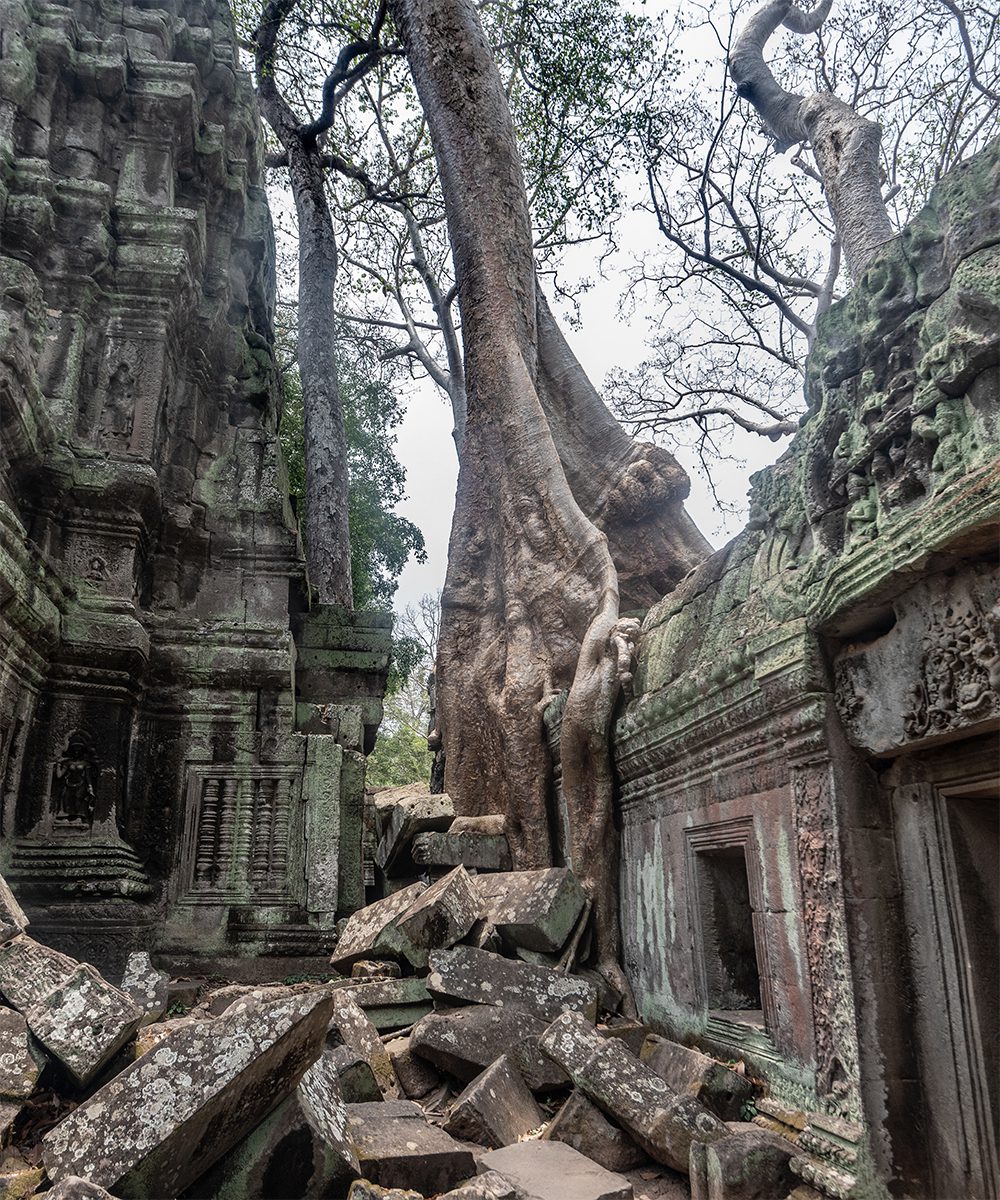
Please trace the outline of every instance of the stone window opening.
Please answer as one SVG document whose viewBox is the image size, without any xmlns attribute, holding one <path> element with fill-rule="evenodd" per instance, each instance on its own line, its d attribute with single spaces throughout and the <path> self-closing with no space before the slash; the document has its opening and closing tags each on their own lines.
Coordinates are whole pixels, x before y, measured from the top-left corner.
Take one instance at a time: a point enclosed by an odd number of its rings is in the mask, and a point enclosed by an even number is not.
<svg viewBox="0 0 1000 1200">
<path fill-rule="evenodd" d="M 698 852 L 697 861 L 702 955 L 708 1007 L 710 1012 L 763 1025 L 759 962 L 757 956 L 745 850 L 742 845 Z"/>
</svg>

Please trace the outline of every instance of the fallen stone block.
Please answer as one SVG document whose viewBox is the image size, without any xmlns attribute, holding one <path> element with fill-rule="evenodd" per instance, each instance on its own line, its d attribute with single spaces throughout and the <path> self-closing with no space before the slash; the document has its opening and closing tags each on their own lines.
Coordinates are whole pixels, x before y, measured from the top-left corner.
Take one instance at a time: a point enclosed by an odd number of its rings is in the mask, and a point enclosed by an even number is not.
<svg viewBox="0 0 1000 1200">
<path fill-rule="evenodd" d="M 156 1022 L 147 1026 L 140 1027 L 133 1047 L 133 1058 L 137 1059 L 161 1043 L 173 1031 L 196 1022 L 199 1018 L 189 1015 Z"/>
<path fill-rule="evenodd" d="M 399 919 L 397 928 L 417 953 L 408 952 L 409 959 L 417 969 L 426 969 L 429 952 L 450 947 L 466 935 L 482 913 L 482 903 L 469 875 L 462 866 L 458 866 L 422 893 Z"/>
<path fill-rule="evenodd" d="M 393 1039 L 385 1044 L 401 1090 L 407 1098 L 415 1100 L 420 1099 L 427 1095 L 440 1084 L 441 1078 L 437 1070 L 427 1061 L 412 1053 L 410 1046 L 410 1037 L 406 1036 Z"/>
<path fill-rule="evenodd" d="M 78 1177 L 71 1176 L 63 1179 L 43 1195 L 50 1200 L 114 1200 L 110 1193 L 100 1186 Z"/>
<path fill-rule="evenodd" d="M 332 965 L 342 971 L 348 970 L 356 960 L 383 956 L 408 959 L 414 948 L 399 933 L 396 927 L 399 919 L 427 888 L 425 884 L 418 882 L 359 910 L 350 916 L 345 924 L 331 959 Z"/>
<path fill-rule="evenodd" d="M 691 1145 L 689 1166 L 692 1200 L 771 1200 L 787 1196 L 798 1181 L 789 1164 L 797 1151 L 792 1145 L 778 1135 L 752 1127 L 748 1130 L 736 1132 L 711 1143 L 695 1142 Z"/>
<path fill-rule="evenodd" d="M 486 918 L 495 925 L 500 936 L 519 946 L 546 953 L 558 952 L 566 942 L 583 908 L 585 898 L 575 875 L 568 868 L 547 868 L 539 870 L 479 875 L 475 881 L 484 905 Z"/>
<path fill-rule="evenodd" d="M 350 1046 L 345 1044 L 325 1049 L 323 1057 L 331 1063 L 337 1075 L 341 1092 L 346 1103 L 374 1102 L 382 1099 L 382 1094 L 370 1064 Z"/>
<path fill-rule="evenodd" d="M 522 1136 L 544 1124 L 542 1113 L 520 1074 L 506 1055 L 502 1055 L 466 1087 L 450 1106 L 443 1128 L 455 1137 L 491 1148 L 499 1148 L 518 1141 Z"/>
<path fill-rule="evenodd" d="M 647 1026 L 637 1020 L 619 1019 L 613 1023 L 605 1024 L 599 1024 L 597 1028 L 599 1033 L 606 1037 L 614 1037 L 623 1041 L 630 1051 L 638 1057 L 641 1057 L 642 1048 L 650 1031 Z"/>
<path fill-rule="evenodd" d="M 412 871 L 413 864 L 410 851 L 413 840 L 418 834 L 426 832 L 440 832 L 448 829 L 454 819 L 454 806 L 449 796 L 444 794 L 411 797 L 400 799 L 383 816 L 382 836 L 376 851 L 376 862 L 386 874 L 403 874 Z"/>
<path fill-rule="evenodd" d="M 496 928 L 491 921 L 481 919 L 476 921 L 464 939 L 463 944 L 469 945 L 477 949 L 482 949 L 497 953 L 502 953 L 504 947 Z"/>
<path fill-rule="evenodd" d="M 484 833 L 471 830 L 456 832 L 454 826 L 446 832 L 419 833 L 413 840 L 411 851 L 412 859 L 417 866 L 444 867 L 461 865 L 468 869 L 483 871 L 511 871 L 511 859 L 508 841 L 505 835 Z"/>
<path fill-rule="evenodd" d="M 222 1158 L 187 1191 L 185 1200 L 267 1200 L 279 1196 L 294 1197 L 298 1200 L 317 1200 L 335 1194 L 339 1196 L 360 1173 L 357 1156 L 348 1133 L 346 1105 L 340 1090 L 336 1070 L 327 1052 L 322 1055 L 305 1073 L 295 1090 L 234 1148 Z"/>
<path fill-rule="evenodd" d="M 518 1200 L 521 1195 L 514 1186 L 495 1171 L 488 1171 L 483 1174 L 438 1198 L 438 1200 Z"/>
<path fill-rule="evenodd" d="M 576 1087 L 631 1135 L 651 1157 L 681 1172 L 688 1171 L 691 1142 L 697 1141 L 711 1142 L 729 1134 L 726 1125 L 704 1107 L 695 1096 L 678 1094 L 659 1076 L 632 1054 L 621 1040 L 601 1037 L 585 1019 L 577 1014 L 564 1013 L 552 1023 L 540 1040 L 540 1048 L 568 1073 Z"/>
<path fill-rule="evenodd" d="M 546 1091 L 565 1085 L 566 1076 L 562 1069 L 539 1050 L 539 1039 L 546 1030 L 545 1021 L 514 1010 L 476 1005 L 465 1008 L 430 1014 L 417 1023 L 410 1035 L 410 1046 L 412 1051 L 463 1082 L 470 1082 L 483 1070 L 506 1052 L 532 1091 Z"/>
<path fill-rule="evenodd" d="M 524 1200 L 632 1200 L 634 1194 L 632 1184 L 622 1176 L 608 1171 L 564 1143 L 538 1140 L 525 1142 L 492 1151 L 480 1159 L 480 1170 L 495 1171 L 515 1187 Z"/>
<path fill-rule="evenodd" d="M 20 935 L 0 946 L 0 993 L 12 1007 L 23 1013 L 42 1000 L 71 976 L 79 964 L 73 959 L 49 948 L 24 935 Z"/>
<path fill-rule="evenodd" d="M 87 1179 L 122 1197 L 177 1196 L 244 1137 L 295 1088 L 310 1065 L 319 1057 L 333 1011 L 331 996 L 319 990 L 310 995 L 259 1006 L 183 1026 L 124 1070 L 55 1126 L 43 1139 L 43 1160 L 50 1179 L 56 1182 L 73 1174 Z"/>
<path fill-rule="evenodd" d="M 120 988 L 143 1012 L 141 1024 L 146 1025 L 157 1021 L 167 1009 L 168 1003 L 169 976 L 154 966 L 148 952 L 139 951 L 129 954 Z"/>
<path fill-rule="evenodd" d="M 510 1008 L 550 1021 L 565 1010 L 578 1011 L 592 1020 L 596 1017 L 596 989 L 586 981 L 563 975 L 547 967 L 532 966 L 467 946 L 460 946 L 448 950 L 436 951 L 429 957 L 430 972 L 425 983 L 431 993 L 451 999 Z"/>
<path fill-rule="evenodd" d="M 17 901 L 13 893 L 2 876 L 0 876 L 0 943 L 4 942 L 20 933 L 24 932 L 29 923 L 27 918 Z"/>
<path fill-rule="evenodd" d="M 366 1180 L 362 1180 L 354 1182 L 348 1195 L 348 1200 L 425 1200 L 421 1193 L 407 1189 L 385 1188 Z"/>
<path fill-rule="evenodd" d="M 353 963 L 351 970 L 351 979 L 366 981 L 388 978 L 399 978 L 401 973 L 399 963 L 389 960 L 376 960 L 362 959 Z"/>
<path fill-rule="evenodd" d="M 372 1104 L 348 1105 L 347 1110 L 350 1135 L 357 1151 L 363 1177 L 384 1187 L 413 1187 L 427 1197 L 449 1190 L 475 1173 L 476 1168 L 472 1153 L 439 1128 L 429 1124 L 419 1106 L 409 1101 L 396 1100 Z"/>
<path fill-rule="evenodd" d="M 342 1044 L 348 1046 L 369 1064 L 382 1095 L 387 1098 L 398 1098 L 400 1093 L 397 1080 L 388 1054 L 376 1028 L 353 998 L 349 989 L 337 989 L 331 993 L 333 1008 L 326 1044 L 332 1048 Z"/>
<path fill-rule="evenodd" d="M 12 1009 L 0 1009 L 0 1103 L 26 1100 L 33 1091 L 44 1061 L 31 1046 L 27 1023 L 23 1015 Z M 15 1112 L 20 1108 L 19 1103 L 15 1108 Z"/>
<path fill-rule="evenodd" d="M 226 985 L 208 992 L 190 1014 L 198 1017 L 213 1016 L 221 1016 L 239 1003 L 244 1002 L 259 1004 L 310 993 L 318 985 L 309 983 L 297 984 L 271 984 L 259 985 L 237 984 Z"/>
<path fill-rule="evenodd" d="M 365 1012 L 371 1022 L 381 1031 L 397 1029 L 413 1024 L 432 1009 L 432 1000 L 423 980 L 415 977 L 372 980 L 349 988 L 348 993 Z"/>
<path fill-rule="evenodd" d="M 649 1035 L 644 1042 L 641 1052 L 642 1061 L 659 1075 L 678 1093 L 695 1095 L 703 1104 L 723 1120 L 730 1121 L 740 1120 L 742 1107 L 754 1098 L 754 1086 L 749 1080 L 700 1052 L 656 1035 Z"/>
<path fill-rule="evenodd" d="M 648 1157 L 629 1134 L 614 1124 L 580 1092 L 574 1091 L 547 1127 L 542 1136 L 543 1140 L 557 1140 L 571 1146 L 610 1171 L 619 1172 L 628 1171 L 648 1161 Z"/>
</svg>

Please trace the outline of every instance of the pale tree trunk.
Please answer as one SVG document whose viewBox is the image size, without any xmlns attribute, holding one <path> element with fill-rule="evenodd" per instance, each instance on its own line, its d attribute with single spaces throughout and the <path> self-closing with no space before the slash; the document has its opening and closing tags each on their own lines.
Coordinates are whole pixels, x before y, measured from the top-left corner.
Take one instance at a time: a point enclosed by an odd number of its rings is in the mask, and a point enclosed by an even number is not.
<svg viewBox="0 0 1000 1200">
<path fill-rule="evenodd" d="M 607 539 L 574 496 L 546 412 L 562 434 L 572 427 L 576 390 L 555 366 L 539 368 L 539 350 L 552 365 L 554 337 L 540 338 L 530 222 L 506 95 L 471 0 L 393 0 L 391 10 L 400 31 L 435 147 L 444 193 L 462 318 L 467 410 L 436 665 L 437 723 L 445 748 L 445 785 L 461 813 L 504 812 L 515 866 L 521 870 L 553 862 L 549 807 L 552 771 L 541 716 L 546 705 L 565 688 L 571 691 L 562 731 L 564 790 L 570 824 L 572 864 L 593 904 L 599 969 L 627 994 L 618 963 L 618 918 L 608 728 L 619 691 L 623 646 L 630 646 L 635 622 L 620 623 L 618 581 Z M 568 440 L 567 454 L 583 474 L 587 460 L 606 478 L 591 485 L 585 508 L 605 509 L 630 455 L 616 437 L 611 467 L 602 463 L 604 446 L 582 447 L 604 418 L 593 408 Z M 664 572 L 676 578 L 692 564 L 687 558 Z"/>
<path fill-rule="evenodd" d="M 346 433 L 335 356 L 336 335 L 335 288 L 338 260 L 336 241 L 324 186 L 324 171 L 315 135 L 302 127 L 275 85 L 273 64 L 277 34 L 292 5 L 288 0 L 272 0 L 266 7 L 257 34 L 257 83 L 260 108 L 287 155 L 289 176 L 297 214 L 299 245 L 298 363 L 303 396 L 305 479 L 306 555 L 310 581 L 322 604 L 353 606 L 348 503 L 349 476 Z"/>
<path fill-rule="evenodd" d="M 851 277 L 857 281 L 881 246 L 895 235 L 882 195 L 879 150 L 881 131 L 877 123 L 868 120 L 831 93 L 817 93 L 805 98 L 783 91 L 763 59 L 767 42 L 781 24 L 801 35 L 816 32 L 830 11 L 832 0 L 825 0 L 806 13 L 788 0 L 770 0 L 753 14 L 733 47 L 728 63 L 738 94 L 751 102 L 761 115 L 780 152 L 796 143 L 808 141 L 812 147 L 837 235 Z"/>
</svg>

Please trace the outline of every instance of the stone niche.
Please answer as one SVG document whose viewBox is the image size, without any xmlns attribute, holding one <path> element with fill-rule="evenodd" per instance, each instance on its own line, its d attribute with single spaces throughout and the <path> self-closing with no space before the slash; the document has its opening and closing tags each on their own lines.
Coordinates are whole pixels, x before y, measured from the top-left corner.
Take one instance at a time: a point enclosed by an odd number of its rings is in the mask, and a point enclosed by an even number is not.
<svg viewBox="0 0 1000 1200">
<path fill-rule="evenodd" d="M 388 619 L 312 606 L 277 442 L 278 395 L 272 349 L 274 259 L 271 225 L 262 185 L 262 138 L 250 84 L 238 66 L 231 16 L 223 0 L 170 0 L 161 6 L 93 0 L 8 0 L 0 47 L 0 865 L 45 941 L 112 971 L 138 946 L 176 964 L 229 960 L 235 974 L 265 954 L 299 962 L 329 951 L 336 919 L 363 903 L 361 851 L 364 760 L 380 720 L 389 645 Z"/>
<path fill-rule="evenodd" d="M 832 1156 L 829 1178 L 805 1177 L 804 1196 L 997 1196 L 997 949 L 1000 663 L 1000 142 L 940 181 L 924 210 L 880 255 L 847 297 L 822 318 L 807 372 L 808 412 L 791 448 L 775 466 L 754 477 L 749 527 L 690 575 L 646 616 L 633 697 L 618 718 L 614 737 L 623 837 L 621 895 L 625 966 L 644 1018 L 669 1036 L 745 1062 L 772 1089 L 769 1104 L 822 1113 L 829 1128 L 858 1131 Z M 549 712 L 556 748 L 558 712 Z"/>
</svg>

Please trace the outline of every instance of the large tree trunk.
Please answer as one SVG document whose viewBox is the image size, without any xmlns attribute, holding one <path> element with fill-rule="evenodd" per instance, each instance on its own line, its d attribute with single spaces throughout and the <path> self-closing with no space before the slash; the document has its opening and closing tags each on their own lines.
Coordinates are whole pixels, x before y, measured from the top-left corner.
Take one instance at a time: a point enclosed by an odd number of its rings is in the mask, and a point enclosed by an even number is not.
<svg viewBox="0 0 1000 1200">
<path fill-rule="evenodd" d="M 548 806 L 552 774 L 542 717 L 545 706 L 564 689 L 571 689 L 563 729 L 565 797 L 570 822 L 572 863 L 594 905 L 600 968 L 619 985 L 616 862 L 605 839 L 613 834 L 608 728 L 619 689 L 621 647 L 630 640 L 618 622 L 618 579 L 606 538 L 574 497 L 546 412 L 550 410 L 577 477 L 597 471 L 603 478 L 588 481 L 586 508 L 609 513 L 614 487 L 635 457 L 616 433 L 610 466 L 602 465 L 603 446 L 583 445 L 610 416 L 599 402 L 583 407 L 573 428 L 579 380 L 569 378 L 579 365 L 560 357 L 558 332 L 548 316 L 548 335 L 540 338 L 530 222 L 506 95 L 471 0 L 394 0 L 391 5 L 433 138 L 444 193 L 462 317 L 467 395 L 467 412 L 436 667 L 438 727 L 446 749 L 445 784 L 460 812 L 503 812 L 517 868 L 545 866 L 553 861 Z M 691 566 L 690 557 L 666 572 L 674 577 Z M 539 367 L 540 346 L 548 367 Z"/>
</svg>

